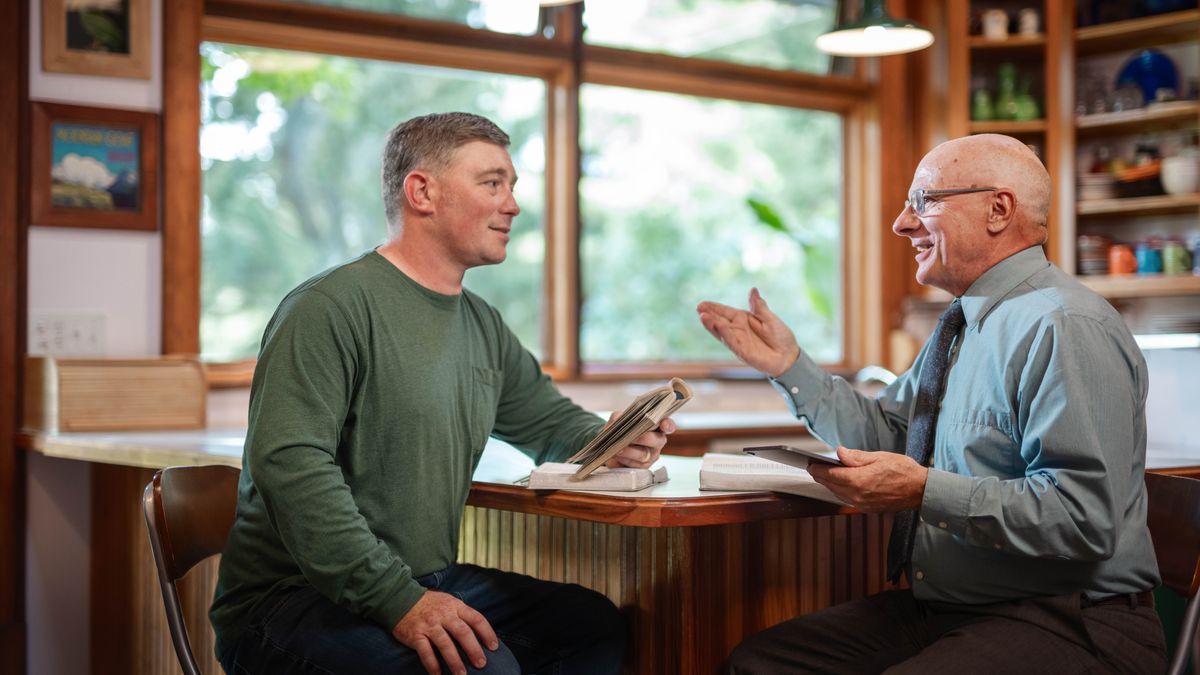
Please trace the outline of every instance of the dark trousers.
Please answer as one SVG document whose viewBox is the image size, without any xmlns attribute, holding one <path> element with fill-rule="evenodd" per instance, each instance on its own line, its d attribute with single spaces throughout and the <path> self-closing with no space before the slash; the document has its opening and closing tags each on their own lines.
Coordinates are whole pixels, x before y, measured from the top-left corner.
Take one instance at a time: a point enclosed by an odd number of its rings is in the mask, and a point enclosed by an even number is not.
<svg viewBox="0 0 1200 675">
<path fill-rule="evenodd" d="M 464 657 L 469 672 L 492 675 L 528 673 L 559 674 L 618 673 L 624 647 L 624 621 L 615 606 L 602 595 L 577 585 L 548 582 L 523 575 L 458 563 L 449 568 L 417 579 L 424 587 L 454 595 L 486 617 L 502 643 L 495 653 L 484 649 L 488 662 L 483 670 L 474 669 Z M 393 638 L 391 631 L 333 603 L 311 587 L 284 590 L 262 602 L 236 644 L 219 658 L 228 675 L 247 675 L 296 673 L 366 675 L 378 673 L 425 673 L 416 653 Z M 442 673 L 449 673 L 442 662 Z"/>
<path fill-rule="evenodd" d="M 910 590 L 891 591 L 826 609 L 779 624 L 745 640 L 731 654 L 727 673 L 829 673 L 834 674 L 1017 673 L 1150 673 L 1161 674 L 1167 669 L 1163 628 L 1153 607 L 1127 602 L 1086 606 L 1078 595 L 1041 598 L 984 605 L 965 605 L 915 600 Z"/>
</svg>

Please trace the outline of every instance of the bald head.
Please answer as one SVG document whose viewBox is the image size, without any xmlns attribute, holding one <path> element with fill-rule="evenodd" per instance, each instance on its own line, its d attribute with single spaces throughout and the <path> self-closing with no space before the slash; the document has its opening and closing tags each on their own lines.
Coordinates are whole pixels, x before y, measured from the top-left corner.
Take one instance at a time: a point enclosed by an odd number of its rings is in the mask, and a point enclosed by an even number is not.
<svg viewBox="0 0 1200 675">
<path fill-rule="evenodd" d="M 1051 179 L 1044 165 L 1026 145 L 1011 137 L 997 134 L 980 134 L 947 141 L 937 146 L 925 156 L 917 170 L 917 177 L 923 173 L 932 174 L 932 185 L 977 186 L 992 186 L 1011 189 L 1016 197 L 1016 235 L 1030 239 L 1030 244 L 1044 243 L 1051 196 Z"/>
</svg>

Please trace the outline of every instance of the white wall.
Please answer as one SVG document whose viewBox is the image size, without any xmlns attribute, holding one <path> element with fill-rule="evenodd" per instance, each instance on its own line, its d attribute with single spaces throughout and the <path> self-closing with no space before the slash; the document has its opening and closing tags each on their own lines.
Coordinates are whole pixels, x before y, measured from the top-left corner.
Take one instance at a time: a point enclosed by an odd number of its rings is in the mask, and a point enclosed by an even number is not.
<svg viewBox="0 0 1200 675">
<path fill-rule="evenodd" d="M 28 236 L 28 309 L 31 320 L 38 315 L 100 315 L 105 329 L 104 354 L 112 356 L 143 356 L 160 354 L 161 239 L 158 233 L 41 227 L 34 222 Z M 27 638 L 27 674 L 52 675 L 89 672 L 89 621 L 90 469 L 86 463 L 46 459 L 31 454 L 27 467 L 26 604 Z M 68 75 L 41 71 L 41 2 L 30 0 L 30 98 L 34 100 L 158 112 L 161 108 L 161 0 L 151 0 L 152 76 L 150 80 Z"/>
</svg>

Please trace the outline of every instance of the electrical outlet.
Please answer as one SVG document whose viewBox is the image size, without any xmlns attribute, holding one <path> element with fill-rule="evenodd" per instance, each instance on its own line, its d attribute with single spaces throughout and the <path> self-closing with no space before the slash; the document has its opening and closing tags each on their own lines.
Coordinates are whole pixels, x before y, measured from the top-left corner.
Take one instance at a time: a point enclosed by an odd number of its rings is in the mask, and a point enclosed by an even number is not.
<svg viewBox="0 0 1200 675">
<path fill-rule="evenodd" d="M 27 340 L 27 350 L 30 355 L 39 356 L 103 356 L 106 351 L 106 328 L 104 314 L 63 313 L 61 314 L 35 314 L 30 317 Z"/>
</svg>

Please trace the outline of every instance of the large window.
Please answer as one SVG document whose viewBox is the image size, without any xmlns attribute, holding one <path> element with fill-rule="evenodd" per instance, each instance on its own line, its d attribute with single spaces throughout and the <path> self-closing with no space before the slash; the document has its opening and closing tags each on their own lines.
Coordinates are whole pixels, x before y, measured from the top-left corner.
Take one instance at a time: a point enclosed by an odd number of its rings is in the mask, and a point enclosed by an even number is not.
<svg viewBox="0 0 1200 675">
<path fill-rule="evenodd" d="M 533 0 L 288 0 L 286 1 L 378 12 L 402 14 L 424 19 L 442 20 L 462 23 L 474 28 L 506 33 L 529 35 L 536 32 L 538 24 L 538 3 Z"/>
<path fill-rule="evenodd" d="M 381 151 L 390 128 L 409 117 L 436 111 L 459 110 L 482 114 L 497 122 L 512 138 L 511 152 L 520 177 L 516 194 L 523 211 L 515 223 L 507 261 L 501 266 L 474 269 L 465 283 L 500 308 L 525 345 L 539 351 L 543 254 L 545 86 L 543 80 L 220 44 L 205 43 L 202 48 L 204 68 L 201 149 L 204 173 L 201 343 L 204 356 L 215 361 L 255 357 L 265 324 L 284 295 L 306 278 L 383 243 L 387 232 L 380 192 Z"/>
<path fill-rule="evenodd" d="M 558 375 L 726 372 L 735 362 L 700 326 L 693 308 L 703 298 L 744 306 L 749 288 L 757 286 L 813 356 L 826 363 L 853 363 L 857 347 L 847 339 L 847 301 L 859 287 L 843 271 L 848 219 L 861 220 L 861 211 L 847 211 L 848 154 L 863 147 L 862 121 L 873 91 L 860 80 L 828 74 L 833 63 L 811 47 L 811 38 L 832 24 L 839 10 L 833 0 L 683 0 L 606 2 L 528 13 L 529 0 L 292 0 L 285 11 L 265 3 L 223 0 L 220 16 L 204 25 L 201 53 L 201 352 L 210 362 L 254 358 L 267 321 L 285 294 L 306 278 L 372 249 L 387 237 L 380 192 L 380 153 L 390 128 L 407 118 L 435 111 L 463 110 L 488 116 L 511 135 L 521 210 L 504 264 L 470 270 L 464 284 L 496 305 L 523 343 Z"/>
<path fill-rule="evenodd" d="M 839 114 L 585 84 L 581 94 L 583 239 L 582 243 L 583 317 L 580 328 L 581 352 L 584 362 L 697 361 L 727 359 L 727 352 L 702 329 L 692 308 L 706 298 L 745 307 L 748 288 L 757 286 L 777 313 L 793 326 L 802 345 L 821 361 L 841 360 L 840 260 L 842 123 Z"/>
<path fill-rule="evenodd" d="M 584 21 L 586 26 L 585 39 L 592 44 L 658 52 L 679 56 L 722 60 L 823 74 L 831 71 L 832 58 L 814 47 L 816 36 L 832 29 L 836 21 L 837 3 L 829 0 L 620 0 L 587 3 Z"/>
</svg>

